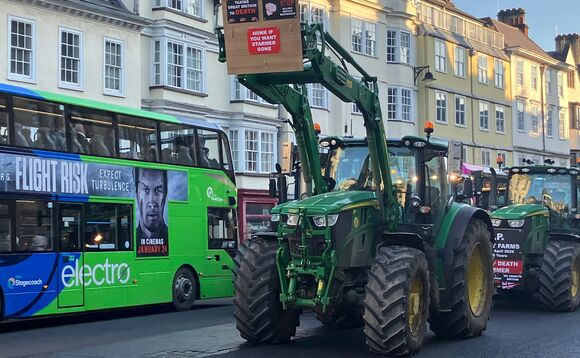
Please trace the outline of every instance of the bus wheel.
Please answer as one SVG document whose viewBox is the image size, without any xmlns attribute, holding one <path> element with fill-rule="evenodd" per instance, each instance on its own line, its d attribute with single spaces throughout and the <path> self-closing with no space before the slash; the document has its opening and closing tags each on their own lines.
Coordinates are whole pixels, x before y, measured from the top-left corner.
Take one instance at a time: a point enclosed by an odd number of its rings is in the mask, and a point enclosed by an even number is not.
<svg viewBox="0 0 580 358">
<path fill-rule="evenodd" d="M 190 270 L 186 268 L 180 268 L 175 275 L 173 282 L 173 305 L 177 311 L 183 311 L 191 309 L 194 303 L 196 295 L 196 288 L 194 276 Z"/>
</svg>

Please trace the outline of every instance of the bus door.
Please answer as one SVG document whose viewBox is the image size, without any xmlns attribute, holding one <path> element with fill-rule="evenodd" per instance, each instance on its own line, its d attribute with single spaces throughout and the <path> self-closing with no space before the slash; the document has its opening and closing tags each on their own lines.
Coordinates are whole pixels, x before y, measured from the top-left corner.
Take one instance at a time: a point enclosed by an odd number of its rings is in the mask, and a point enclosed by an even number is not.
<svg viewBox="0 0 580 358">
<path fill-rule="evenodd" d="M 84 291 L 82 265 L 83 267 L 83 250 L 81 245 L 82 241 L 82 204 L 57 203 L 57 233 L 59 249 L 59 259 L 58 263 L 60 276 L 58 280 L 59 287 L 58 308 L 84 306 Z"/>
</svg>

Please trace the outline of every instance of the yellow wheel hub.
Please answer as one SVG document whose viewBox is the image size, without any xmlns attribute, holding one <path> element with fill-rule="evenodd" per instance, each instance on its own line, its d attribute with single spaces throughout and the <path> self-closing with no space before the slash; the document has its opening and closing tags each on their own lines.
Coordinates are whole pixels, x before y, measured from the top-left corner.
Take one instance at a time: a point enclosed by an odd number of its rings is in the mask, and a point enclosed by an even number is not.
<svg viewBox="0 0 580 358">
<path fill-rule="evenodd" d="M 484 264 L 486 261 L 484 257 L 484 250 L 479 242 L 473 249 L 469 258 L 468 265 L 467 285 L 469 306 L 474 316 L 478 317 L 482 315 L 485 308 L 488 295 L 489 286 L 488 283 L 488 271 Z"/>
<path fill-rule="evenodd" d="M 408 324 L 410 331 L 413 336 L 416 336 L 420 329 L 423 317 L 423 309 L 422 305 L 423 301 L 423 292 L 424 288 L 422 278 L 418 276 L 413 279 L 409 293 L 407 310 L 408 314 Z"/>
<path fill-rule="evenodd" d="M 580 285 L 580 267 L 579 269 L 580 264 L 578 260 L 575 260 L 572 267 L 571 276 L 571 285 L 570 289 L 572 298 L 576 298 L 577 297 Z"/>
</svg>

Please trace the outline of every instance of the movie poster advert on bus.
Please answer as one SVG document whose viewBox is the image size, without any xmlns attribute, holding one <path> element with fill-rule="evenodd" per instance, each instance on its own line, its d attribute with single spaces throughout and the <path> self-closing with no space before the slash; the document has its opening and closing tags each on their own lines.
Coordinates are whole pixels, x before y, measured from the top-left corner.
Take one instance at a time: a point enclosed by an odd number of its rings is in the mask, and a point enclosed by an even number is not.
<svg viewBox="0 0 580 358">
<path fill-rule="evenodd" d="M 64 196 L 69 199 L 85 202 L 89 196 L 135 199 L 137 252 L 138 256 L 168 256 L 167 201 L 188 201 L 188 183 L 187 172 L 158 170 L 108 164 L 86 162 L 79 160 L 65 160 L 55 157 L 43 157 L 0 152 L 0 192 L 4 192 L 51 196 L 55 201 Z"/>
<path fill-rule="evenodd" d="M 523 261 L 523 256 L 521 240 L 522 234 L 522 230 L 503 230 L 496 233 L 496 239 L 493 245 L 494 262 L 493 266 L 494 276 L 494 281 L 497 288 L 504 289 L 512 289 L 522 285 Z"/>
<path fill-rule="evenodd" d="M 227 0 L 227 21 L 230 23 L 235 23 L 254 22 L 258 21 L 258 0 Z"/>
<path fill-rule="evenodd" d="M 263 16 L 264 20 L 275 20 L 291 18 L 295 18 L 297 14 L 296 7 L 296 0 L 263 0 Z"/>
</svg>

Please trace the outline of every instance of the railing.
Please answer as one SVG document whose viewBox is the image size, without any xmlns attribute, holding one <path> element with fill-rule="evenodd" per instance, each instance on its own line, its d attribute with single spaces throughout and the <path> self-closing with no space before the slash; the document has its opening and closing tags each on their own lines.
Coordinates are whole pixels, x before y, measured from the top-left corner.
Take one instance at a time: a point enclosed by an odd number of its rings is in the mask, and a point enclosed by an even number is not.
<svg viewBox="0 0 580 358">
<path fill-rule="evenodd" d="M 434 26 L 457 34 L 465 37 L 491 46 L 500 49 L 504 49 L 504 35 L 491 29 L 485 27 L 481 24 L 461 17 L 434 6 L 424 3 L 420 3 L 417 9 L 420 20 Z"/>
</svg>

